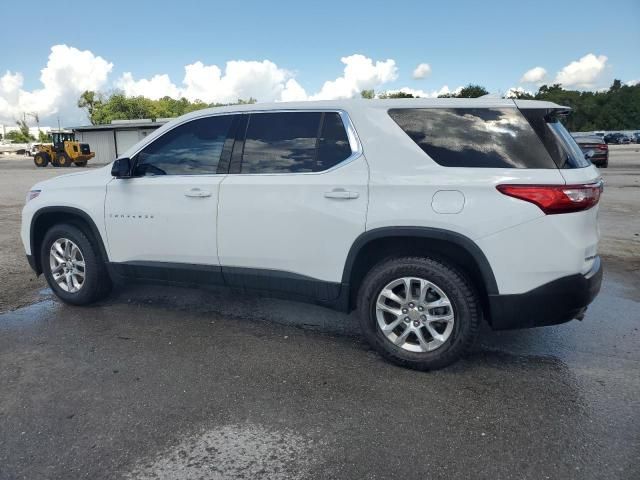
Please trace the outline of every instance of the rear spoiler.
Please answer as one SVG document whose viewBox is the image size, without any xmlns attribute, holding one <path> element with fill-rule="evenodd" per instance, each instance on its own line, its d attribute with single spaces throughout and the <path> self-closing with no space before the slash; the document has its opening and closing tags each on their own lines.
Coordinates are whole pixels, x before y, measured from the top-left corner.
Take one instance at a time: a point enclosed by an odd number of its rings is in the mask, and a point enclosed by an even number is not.
<svg viewBox="0 0 640 480">
<path fill-rule="evenodd" d="M 514 102 L 519 110 L 523 111 L 536 111 L 539 116 L 544 116 L 546 121 L 554 121 L 561 117 L 564 117 L 570 114 L 572 110 L 571 107 L 558 105 L 552 102 L 532 100 L 520 100 L 516 99 Z"/>
</svg>

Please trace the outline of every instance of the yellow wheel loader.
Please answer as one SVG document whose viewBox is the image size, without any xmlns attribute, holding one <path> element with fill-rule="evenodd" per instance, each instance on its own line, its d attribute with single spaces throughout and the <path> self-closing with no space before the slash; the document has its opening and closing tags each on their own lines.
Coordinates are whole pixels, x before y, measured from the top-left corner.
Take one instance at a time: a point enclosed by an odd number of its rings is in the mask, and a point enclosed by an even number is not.
<svg viewBox="0 0 640 480">
<path fill-rule="evenodd" d="M 45 167 L 50 163 L 55 167 L 67 167 L 73 164 L 80 167 L 85 167 L 89 159 L 95 157 L 95 152 L 91 152 L 88 144 L 76 142 L 73 132 L 60 130 L 51 132 L 52 140 L 52 144 L 43 144 L 38 147 L 38 151 L 34 156 L 34 162 L 37 167 Z"/>
</svg>

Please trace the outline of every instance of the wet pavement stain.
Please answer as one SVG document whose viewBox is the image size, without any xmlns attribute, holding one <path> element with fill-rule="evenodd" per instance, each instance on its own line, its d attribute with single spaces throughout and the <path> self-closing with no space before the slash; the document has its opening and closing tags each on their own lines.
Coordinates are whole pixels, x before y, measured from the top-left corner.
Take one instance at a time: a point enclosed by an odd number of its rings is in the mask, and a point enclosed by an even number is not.
<svg viewBox="0 0 640 480">
<path fill-rule="evenodd" d="M 474 349 L 462 360 L 445 370 L 422 374 L 385 363 L 358 337 L 356 318 L 305 305 L 252 296 L 239 303 L 230 292 L 134 287 L 119 291 L 109 301 L 87 308 L 68 307 L 50 299 L 0 316 L 0 478 L 181 478 L 235 478 L 437 478 L 500 478 L 625 479 L 640 478 L 638 455 L 640 451 L 640 303 L 628 292 L 635 273 L 608 269 L 602 291 L 582 322 L 524 331 L 492 332 L 485 327 Z"/>
</svg>

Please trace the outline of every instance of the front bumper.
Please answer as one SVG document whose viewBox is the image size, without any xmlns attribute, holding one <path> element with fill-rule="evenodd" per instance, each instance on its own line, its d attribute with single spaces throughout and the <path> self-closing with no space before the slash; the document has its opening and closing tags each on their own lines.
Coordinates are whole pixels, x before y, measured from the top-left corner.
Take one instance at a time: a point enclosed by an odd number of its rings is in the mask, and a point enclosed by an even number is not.
<svg viewBox="0 0 640 480">
<path fill-rule="evenodd" d="M 596 296 L 600 290 L 603 272 L 600 257 L 596 257 L 592 268 L 586 275 L 578 274 L 557 279 L 523 294 L 499 295 L 489 295 L 490 322 L 493 329 L 498 330 L 526 328 L 559 324 L 569 321 L 581 315 Z"/>
</svg>

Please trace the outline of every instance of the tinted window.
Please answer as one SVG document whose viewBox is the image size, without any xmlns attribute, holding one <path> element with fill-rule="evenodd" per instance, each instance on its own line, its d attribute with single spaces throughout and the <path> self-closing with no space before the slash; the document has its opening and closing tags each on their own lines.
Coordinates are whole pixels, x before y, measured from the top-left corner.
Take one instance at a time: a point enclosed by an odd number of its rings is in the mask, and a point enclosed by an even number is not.
<svg viewBox="0 0 640 480">
<path fill-rule="evenodd" d="M 561 112 L 545 109 L 523 109 L 522 112 L 534 129 L 536 133 L 543 143 L 548 153 L 550 154 L 558 168 L 581 168 L 591 165 L 581 152 L 575 141 L 560 122 L 558 118 Z"/>
<path fill-rule="evenodd" d="M 227 134 L 232 121 L 232 116 L 227 115 L 197 119 L 181 125 L 167 132 L 145 148 L 138 154 L 136 172 L 142 175 L 180 175 L 213 174 L 217 173 L 218 165 Z"/>
<path fill-rule="evenodd" d="M 390 116 L 421 149 L 440 165 L 451 167 L 512 168 L 556 168 L 555 164 L 531 126 L 516 108 L 479 108 L 477 109 L 393 109 L 388 112 Z"/>
<path fill-rule="evenodd" d="M 564 161 L 560 168 L 582 168 L 590 165 L 590 161 L 586 159 L 584 154 L 573 138 L 562 124 L 557 120 L 552 122 L 546 123 L 556 137 L 556 141 L 559 143 L 564 155 Z"/>
<path fill-rule="evenodd" d="M 323 117 L 323 124 L 321 133 L 318 144 L 318 166 L 320 170 L 326 170 L 347 159 L 352 153 L 348 137 L 340 115 L 335 112 L 326 112 Z"/>
<path fill-rule="evenodd" d="M 294 173 L 323 171 L 341 162 L 351 155 L 351 150 L 346 132 L 339 114 L 334 112 L 275 112 L 250 114 L 242 159 L 242 173 Z"/>
</svg>

